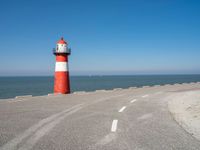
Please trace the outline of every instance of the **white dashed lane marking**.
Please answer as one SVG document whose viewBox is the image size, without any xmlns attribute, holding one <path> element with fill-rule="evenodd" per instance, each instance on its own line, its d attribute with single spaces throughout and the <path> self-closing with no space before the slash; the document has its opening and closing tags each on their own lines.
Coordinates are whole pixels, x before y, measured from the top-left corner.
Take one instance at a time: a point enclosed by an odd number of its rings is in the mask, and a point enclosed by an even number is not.
<svg viewBox="0 0 200 150">
<path fill-rule="evenodd" d="M 129 102 L 132 103 L 133 103 L 137 101 L 137 99 L 133 99 L 133 100 Z"/>
<path fill-rule="evenodd" d="M 117 112 L 123 112 L 126 108 L 126 106 L 124 106 Z"/>
<path fill-rule="evenodd" d="M 150 95 L 146 95 L 142 96 L 142 98 L 145 98 L 149 96 Z"/>
<path fill-rule="evenodd" d="M 111 128 L 111 132 L 116 132 L 117 128 L 118 120 L 113 120 Z"/>
</svg>

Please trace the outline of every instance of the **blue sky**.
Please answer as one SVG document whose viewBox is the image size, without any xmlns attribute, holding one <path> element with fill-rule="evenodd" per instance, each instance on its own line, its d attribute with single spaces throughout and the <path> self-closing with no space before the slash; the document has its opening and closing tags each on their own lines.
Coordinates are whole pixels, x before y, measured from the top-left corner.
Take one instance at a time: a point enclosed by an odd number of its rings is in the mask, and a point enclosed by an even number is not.
<svg viewBox="0 0 200 150">
<path fill-rule="evenodd" d="M 200 74 L 200 1 L 196 0 L 97 0 L 36 0 L 29 0 L 5 1 L 0 1 L 0 17 L 1 21 L 0 26 L 0 76 L 31 75 L 53 75 L 54 71 L 55 58 L 52 53 L 52 49 L 55 45 L 58 39 L 62 36 L 68 41 L 69 45 L 72 49 L 72 54 L 69 59 L 70 75 L 124 74 Z"/>
</svg>

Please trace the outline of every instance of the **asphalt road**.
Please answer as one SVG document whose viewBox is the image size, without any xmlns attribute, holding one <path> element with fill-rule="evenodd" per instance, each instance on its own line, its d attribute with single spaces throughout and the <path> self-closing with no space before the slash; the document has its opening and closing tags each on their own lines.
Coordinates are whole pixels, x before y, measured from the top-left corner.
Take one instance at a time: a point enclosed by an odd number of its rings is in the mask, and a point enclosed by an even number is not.
<svg viewBox="0 0 200 150">
<path fill-rule="evenodd" d="M 120 89 L 108 91 L 99 91 L 86 93 L 82 92 L 68 95 L 56 95 L 33 97 L 27 97 L 0 101 L 0 150 L 27 150 L 31 149 L 36 150 L 200 150 L 200 142 L 178 125 L 174 120 L 168 110 L 167 101 L 167 97 L 171 94 L 175 92 L 194 90 L 200 90 L 200 83 L 191 83 L 193 84 L 171 85 L 126 89 Z"/>
</svg>

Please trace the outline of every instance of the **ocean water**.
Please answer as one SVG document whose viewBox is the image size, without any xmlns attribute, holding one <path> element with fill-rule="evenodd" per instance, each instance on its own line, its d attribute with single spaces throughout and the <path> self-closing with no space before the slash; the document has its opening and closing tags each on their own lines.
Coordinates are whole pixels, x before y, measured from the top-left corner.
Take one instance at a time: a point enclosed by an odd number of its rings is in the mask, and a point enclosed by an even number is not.
<svg viewBox="0 0 200 150">
<path fill-rule="evenodd" d="M 133 76 L 74 76 L 70 77 L 71 86 L 71 90 L 72 92 L 79 91 L 92 91 L 96 90 L 105 89 L 122 88 L 148 86 L 170 84 L 180 83 L 199 82 L 200 82 L 200 75 L 135 75 Z M 54 78 L 49 76 L 50 77 L 0 77 L 0 99 L 12 98 L 16 96 L 27 95 L 31 95 L 35 96 L 40 95 L 46 95 L 53 92 L 53 86 Z"/>
</svg>

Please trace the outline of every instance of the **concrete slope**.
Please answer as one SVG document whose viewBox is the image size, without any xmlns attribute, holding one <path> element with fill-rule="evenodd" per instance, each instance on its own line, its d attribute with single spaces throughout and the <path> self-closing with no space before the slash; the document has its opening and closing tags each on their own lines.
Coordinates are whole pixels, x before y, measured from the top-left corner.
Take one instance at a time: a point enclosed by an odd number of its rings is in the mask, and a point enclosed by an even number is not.
<svg viewBox="0 0 200 150">
<path fill-rule="evenodd" d="M 173 116 L 176 121 L 187 131 L 192 135 L 198 139 L 200 140 L 200 90 L 197 91 L 181 92 L 173 94 L 168 97 L 169 101 L 168 102 L 169 109 Z"/>
</svg>

